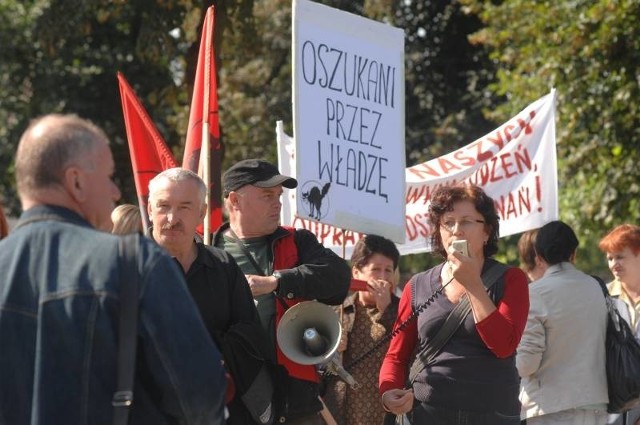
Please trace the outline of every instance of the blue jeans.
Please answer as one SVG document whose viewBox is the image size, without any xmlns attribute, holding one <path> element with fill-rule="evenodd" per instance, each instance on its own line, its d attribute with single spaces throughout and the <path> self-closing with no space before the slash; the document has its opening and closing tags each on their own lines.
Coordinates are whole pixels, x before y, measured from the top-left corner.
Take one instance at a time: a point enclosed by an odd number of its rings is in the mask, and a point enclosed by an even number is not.
<svg viewBox="0 0 640 425">
<path fill-rule="evenodd" d="M 414 404 L 414 408 L 408 415 L 411 425 L 503 425 L 520 425 L 520 415 L 508 415 L 497 412 L 486 412 L 468 411 L 450 408 L 432 406 L 425 403 Z"/>
</svg>

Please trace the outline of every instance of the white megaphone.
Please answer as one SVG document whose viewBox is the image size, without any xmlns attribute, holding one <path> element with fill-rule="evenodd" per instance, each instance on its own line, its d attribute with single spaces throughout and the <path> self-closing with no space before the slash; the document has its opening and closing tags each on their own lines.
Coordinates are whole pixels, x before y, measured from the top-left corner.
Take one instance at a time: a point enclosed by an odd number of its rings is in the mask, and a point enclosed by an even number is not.
<svg viewBox="0 0 640 425">
<path fill-rule="evenodd" d="M 341 339 L 342 329 L 338 315 L 331 307 L 316 301 L 304 301 L 288 309 L 280 320 L 277 329 L 277 343 L 284 355 L 296 363 L 306 365 L 324 365 L 328 371 L 339 376 L 355 389 L 358 385 L 354 378 L 345 370 L 335 357 Z"/>
</svg>

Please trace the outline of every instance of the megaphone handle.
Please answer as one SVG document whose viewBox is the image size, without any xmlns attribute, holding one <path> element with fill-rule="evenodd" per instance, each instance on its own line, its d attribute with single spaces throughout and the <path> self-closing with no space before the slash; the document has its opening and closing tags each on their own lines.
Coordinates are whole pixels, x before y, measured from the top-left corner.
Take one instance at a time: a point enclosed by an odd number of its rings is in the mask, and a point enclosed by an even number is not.
<svg viewBox="0 0 640 425">
<path fill-rule="evenodd" d="M 360 385 L 353 377 L 349 372 L 345 370 L 343 366 L 339 363 L 335 357 L 326 364 L 327 370 L 341 378 L 355 390 L 359 389 Z"/>
</svg>

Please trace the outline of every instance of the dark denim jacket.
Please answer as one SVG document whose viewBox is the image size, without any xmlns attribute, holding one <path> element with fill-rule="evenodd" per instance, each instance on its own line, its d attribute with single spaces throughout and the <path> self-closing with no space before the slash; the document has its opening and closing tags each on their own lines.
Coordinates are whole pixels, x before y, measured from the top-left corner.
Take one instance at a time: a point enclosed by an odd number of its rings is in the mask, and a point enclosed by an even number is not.
<svg viewBox="0 0 640 425">
<path fill-rule="evenodd" d="M 111 400 L 116 384 L 116 357 L 119 304 L 120 266 L 118 260 L 118 236 L 95 230 L 83 219 L 72 211 L 60 207 L 38 206 L 24 212 L 16 230 L 0 243 L 0 424 L 20 425 L 25 424 L 110 424 L 112 420 Z M 220 354 L 208 336 L 176 264 L 151 241 L 141 238 L 139 262 L 140 288 L 136 377 L 130 424 L 224 424 L 223 399 L 225 383 Z"/>
</svg>

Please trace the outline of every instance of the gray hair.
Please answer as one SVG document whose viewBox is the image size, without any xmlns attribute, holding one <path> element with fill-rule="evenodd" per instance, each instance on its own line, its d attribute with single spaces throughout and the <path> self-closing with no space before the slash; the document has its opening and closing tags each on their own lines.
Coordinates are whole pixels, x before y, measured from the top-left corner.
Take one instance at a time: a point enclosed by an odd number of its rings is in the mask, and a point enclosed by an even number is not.
<svg viewBox="0 0 640 425">
<path fill-rule="evenodd" d="M 150 181 L 148 186 L 149 190 L 149 199 L 151 199 L 156 191 L 160 181 L 164 179 L 174 182 L 178 182 L 190 180 L 194 181 L 197 184 L 201 203 L 205 202 L 207 187 L 203 180 L 195 173 L 190 170 L 183 168 L 177 167 L 165 170 L 157 175 L 152 179 Z"/>
<path fill-rule="evenodd" d="M 102 143 L 108 144 L 108 138 L 101 129 L 89 121 L 81 118 L 74 114 L 50 114 L 33 120 L 20 139 L 16 155 L 16 181 L 19 194 L 24 195 L 32 195 L 39 190 L 62 184 L 65 170 L 75 162 L 78 162 L 91 153 Z M 92 167 L 96 164 L 91 163 L 78 163 L 77 166 Z"/>
</svg>

